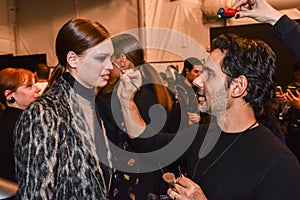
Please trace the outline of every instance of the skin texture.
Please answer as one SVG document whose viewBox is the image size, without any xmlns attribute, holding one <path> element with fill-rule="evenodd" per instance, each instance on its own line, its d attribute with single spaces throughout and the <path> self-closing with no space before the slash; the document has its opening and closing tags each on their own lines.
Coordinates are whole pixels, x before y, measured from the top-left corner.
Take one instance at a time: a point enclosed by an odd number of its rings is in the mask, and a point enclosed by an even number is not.
<svg viewBox="0 0 300 200">
<path fill-rule="evenodd" d="M 75 78 L 79 82 L 86 87 L 90 88 L 91 87 L 102 87 L 106 85 L 109 78 L 110 71 L 113 67 L 110 59 L 113 53 L 113 48 L 111 40 L 107 39 L 94 47 L 88 49 L 81 55 L 77 55 L 73 52 L 69 52 L 67 58 L 68 56 L 68 62 L 72 68 L 71 73 Z"/>
<path fill-rule="evenodd" d="M 273 25 L 284 15 L 275 9 L 269 4 L 264 0 L 252 0 L 250 1 L 252 5 L 252 9 L 250 9 L 250 7 L 248 3 L 248 0 L 236 0 L 232 6 L 233 9 L 241 9 L 239 10 L 241 11 L 236 13 L 236 18 L 240 18 L 247 17 L 252 18 L 260 22 L 264 22 Z"/>
<path fill-rule="evenodd" d="M 201 65 L 194 65 L 192 70 L 188 71 L 190 70 L 186 69 L 186 78 L 190 84 L 191 86 L 192 84 L 194 79 L 198 77 L 201 73 L 203 70 L 203 66 Z"/>
<path fill-rule="evenodd" d="M 40 88 L 38 88 L 35 84 L 35 80 L 33 77 L 33 79 L 24 85 L 21 86 L 17 88 L 15 92 L 6 91 L 7 95 L 6 95 L 8 100 L 9 97 L 13 97 L 15 99 L 15 103 L 11 103 L 7 102 L 8 106 L 18 108 L 23 110 L 33 101 L 40 97 L 39 91 L 40 93 Z"/>
</svg>

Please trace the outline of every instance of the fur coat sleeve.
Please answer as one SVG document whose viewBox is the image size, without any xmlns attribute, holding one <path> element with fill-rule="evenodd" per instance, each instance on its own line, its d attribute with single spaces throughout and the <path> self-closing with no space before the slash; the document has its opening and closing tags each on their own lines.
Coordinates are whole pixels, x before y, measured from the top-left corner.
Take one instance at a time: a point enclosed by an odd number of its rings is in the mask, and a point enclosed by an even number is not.
<svg viewBox="0 0 300 200">
<path fill-rule="evenodd" d="M 74 91 L 63 78 L 58 83 L 51 88 L 44 96 L 32 104 L 24 111 L 16 128 L 15 133 L 15 152 L 16 176 L 19 189 L 17 196 L 22 199 L 106 199 L 107 195 L 107 191 L 103 182 L 103 175 L 100 164 L 95 152 L 95 145 L 81 109 L 76 101 Z"/>
</svg>

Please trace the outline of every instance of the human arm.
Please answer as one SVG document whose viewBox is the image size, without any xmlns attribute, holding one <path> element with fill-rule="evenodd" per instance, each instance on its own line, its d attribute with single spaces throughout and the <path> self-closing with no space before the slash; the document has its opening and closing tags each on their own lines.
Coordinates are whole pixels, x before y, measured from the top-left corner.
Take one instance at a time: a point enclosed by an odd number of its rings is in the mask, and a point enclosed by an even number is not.
<svg viewBox="0 0 300 200">
<path fill-rule="evenodd" d="M 288 16 L 284 15 L 270 5 L 264 0 L 258 0 L 252 1 L 253 5 L 253 9 L 250 10 L 247 4 L 247 0 L 236 0 L 232 7 L 235 8 L 240 8 L 240 11 L 236 13 L 236 18 L 240 18 L 247 17 L 252 18 L 260 22 L 268 23 L 273 25 L 272 34 L 286 46 L 286 48 L 290 50 L 296 58 L 298 60 L 300 60 L 300 46 L 298 45 L 300 41 L 300 24 L 295 21 L 290 19 Z"/>
<path fill-rule="evenodd" d="M 123 117 L 127 132 L 130 138 L 135 138 L 139 136 L 145 129 L 146 125 L 140 114 L 136 105 L 134 102 L 133 97 L 134 99 L 134 94 L 137 90 L 137 88 L 136 87 L 132 85 L 132 82 L 139 87 L 141 86 L 142 82 L 141 78 L 141 74 L 138 70 L 136 71 L 135 71 L 131 69 L 126 72 L 126 74 L 122 75 L 120 79 L 121 80 L 117 91 L 117 94 L 120 101 L 122 114 L 123 114 Z"/>
<path fill-rule="evenodd" d="M 272 25 L 273 25 L 284 15 L 274 8 L 264 0 L 256 0 L 254 1 L 250 0 L 252 4 L 251 6 L 252 10 L 248 4 L 248 0 L 236 0 L 233 5 L 232 8 L 236 9 L 240 8 L 240 12 L 236 13 L 236 19 L 238 15 L 239 17 L 240 18 L 247 17 L 252 18 L 260 22 L 268 23 Z"/>
<path fill-rule="evenodd" d="M 300 47 L 299 42 L 300 44 L 300 24 L 296 22 L 298 21 L 291 20 L 288 16 L 284 15 L 285 16 L 281 17 L 273 27 L 272 32 L 273 36 L 274 36 L 283 43 L 286 48 L 291 51 L 296 58 L 296 60 L 300 60 Z"/>
</svg>

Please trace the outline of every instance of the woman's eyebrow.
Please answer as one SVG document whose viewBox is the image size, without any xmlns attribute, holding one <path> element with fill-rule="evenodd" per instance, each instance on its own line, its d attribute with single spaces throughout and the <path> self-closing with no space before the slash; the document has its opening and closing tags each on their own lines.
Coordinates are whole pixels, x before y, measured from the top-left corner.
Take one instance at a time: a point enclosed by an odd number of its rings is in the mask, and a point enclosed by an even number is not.
<svg viewBox="0 0 300 200">
<path fill-rule="evenodd" d="M 210 67 L 206 65 L 205 65 L 203 69 L 203 71 L 207 71 L 213 73 L 215 73 L 215 70 Z"/>
</svg>

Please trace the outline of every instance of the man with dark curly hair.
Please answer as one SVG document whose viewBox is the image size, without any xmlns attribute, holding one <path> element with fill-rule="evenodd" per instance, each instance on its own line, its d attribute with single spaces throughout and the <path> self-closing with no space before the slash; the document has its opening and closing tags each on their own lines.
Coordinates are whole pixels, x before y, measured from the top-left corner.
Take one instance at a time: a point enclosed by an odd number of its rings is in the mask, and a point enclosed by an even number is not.
<svg viewBox="0 0 300 200">
<path fill-rule="evenodd" d="M 271 48 L 263 41 L 244 38 L 231 34 L 222 34 L 213 40 L 212 49 L 207 61 L 202 74 L 194 80 L 193 84 L 197 86 L 204 96 L 199 97 L 199 110 L 211 113 L 214 117 L 210 124 L 199 126 L 196 137 L 186 153 L 186 159 L 187 173 L 172 181 L 172 186 L 167 192 L 171 199 L 192 199 L 196 200 L 213 199 L 268 199 L 277 200 L 286 199 L 293 200 L 300 199 L 300 168 L 297 159 L 281 141 L 268 129 L 257 122 L 256 118 L 262 114 L 264 103 L 273 96 L 275 85 L 275 55 Z M 127 107 L 130 114 L 134 114 L 134 105 L 128 94 L 135 88 L 130 89 L 126 83 L 131 80 L 127 76 L 122 77 L 123 87 L 119 92 L 123 105 L 132 105 Z M 149 131 L 137 116 L 134 125 L 128 119 L 126 123 L 128 132 L 136 141 L 139 135 Z M 191 132 L 190 128 L 178 134 L 183 137 L 180 141 L 184 141 Z M 157 135 L 157 139 L 150 146 L 155 146 L 156 142 L 162 144 L 163 135 Z M 177 145 L 177 149 L 173 149 L 172 153 L 179 148 L 183 148 L 183 145 Z"/>
</svg>

